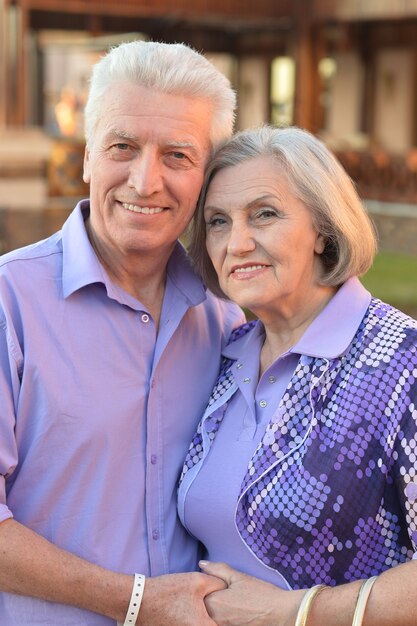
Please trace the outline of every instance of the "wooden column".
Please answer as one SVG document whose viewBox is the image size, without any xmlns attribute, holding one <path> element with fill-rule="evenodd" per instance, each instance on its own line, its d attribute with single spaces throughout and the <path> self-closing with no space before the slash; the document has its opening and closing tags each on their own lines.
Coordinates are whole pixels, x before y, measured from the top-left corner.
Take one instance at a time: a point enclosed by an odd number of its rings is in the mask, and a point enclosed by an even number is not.
<svg viewBox="0 0 417 626">
<path fill-rule="evenodd" d="M 29 98 L 28 89 L 29 85 L 28 72 L 28 56 L 29 10 L 26 0 L 20 0 L 17 10 L 16 17 L 16 99 L 14 105 L 15 113 L 14 120 L 14 124 L 18 126 L 23 126 L 28 123 L 29 115 L 28 109 L 29 107 Z"/>
<path fill-rule="evenodd" d="M 7 24 L 8 18 L 9 0 L 0 0 L 0 130 L 5 128 L 7 120 L 7 94 L 8 88 L 7 79 L 8 73 L 7 69 L 8 65 L 8 39 L 7 35 L 8 33 Z"/>
<path fill-rule="evenodd" d="M 309 8 L 309 3 L 297 0 L 295 9 L 296 31 L 294 39 L 294 55 L 296 66 L 294 113 L 294 124 L 315 133 L 319 130 L 321 117 L 319 97 L 320 93 L 320 78 L 318 70 L 318 64 L 323 40 L 320 28 L 313 23 Z"/>
</svg>

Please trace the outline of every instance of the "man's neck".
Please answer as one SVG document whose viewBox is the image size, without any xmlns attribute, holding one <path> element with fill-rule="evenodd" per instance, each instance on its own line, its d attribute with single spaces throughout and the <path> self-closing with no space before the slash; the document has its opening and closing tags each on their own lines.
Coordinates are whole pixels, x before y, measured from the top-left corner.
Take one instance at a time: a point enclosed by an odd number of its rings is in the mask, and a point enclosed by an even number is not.
<svg viewBox="0 0 417 626">
<path fill-rule="evenodd" d="M 101 264 L 108 274 L 112 282 L 143 304 L 151 315 L 158 327 L 166 283 L 166 268 L 173 249 L 167 249 L 162 252 L 145 254 L 141 253 L 135 253 L 124 254 L 113 250 L 109 251 L 105 246 L 101 246 L 99 241 L 93 236 L 87 220 L 86 227 L 90 242 Z"/>
<path fill-rule="evenodd" d="M 112 281 L 130 295 L 142 303 L 144 307 L 148 310 L 158 327 L 165 290 L 166 282 L 166 265 L 162 268 L 160 263 L 145 267 L 142 259 L 135 264 L 135 271 L 130 266 L 118 266 L 114 268 L 102 263 Z M 137 271 L 137 266 L 140 261 L 141 271 Z"/>
</svg>

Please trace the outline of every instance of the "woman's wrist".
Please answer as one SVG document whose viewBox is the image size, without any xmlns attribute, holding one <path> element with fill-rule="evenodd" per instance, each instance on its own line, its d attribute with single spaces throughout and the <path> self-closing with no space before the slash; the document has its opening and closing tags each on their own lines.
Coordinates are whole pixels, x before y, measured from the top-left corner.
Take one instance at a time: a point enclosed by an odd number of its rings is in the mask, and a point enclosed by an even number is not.
<svg viewBox="0 0 417 626">
<path fill-rule="evenodd" d="M 309 610 L 306 626 L 323 626 L 323 624 L 330 624 L 333 626 L 352 626 L 353 618 L 356 604 L 361 586 L 363 582 L 362 580 L 334 587 L 326 587 L 323 592 L 315 596 Z M 309 590 L 291 591 L 294 596 L 296 607 L 292 606 L 288 621 L 285 626 L 295 626 L 299 609 L 305 595 Z"/>
<path fill-rule="evenodd" d="M 284 626 L 294 626 L 296 621 L 298 610 L 305 594 L 305 589 L 300 590 L 293 590 L 283 592 L 286 594 L 285 603 L 283 603 L 282 590 L 277 598 L 276 608 L 273 614 L 277 616 L 274 621 L 275 624 L 281 624 Z M 283 606 L 285 606 L 285 611 L 283 610 Z M 271 623 L 271 620 L 268 625 Z"/>
<path fill-rule="evenodd" d="M 319 584 L 314 586 L 306 591 L 301 601 L 297 614 L 296 619 L 295 626 L 307 626 L 307 621 L 314 601 L 318 595 L 328 588 L 326 585 Z"/>
</svg>

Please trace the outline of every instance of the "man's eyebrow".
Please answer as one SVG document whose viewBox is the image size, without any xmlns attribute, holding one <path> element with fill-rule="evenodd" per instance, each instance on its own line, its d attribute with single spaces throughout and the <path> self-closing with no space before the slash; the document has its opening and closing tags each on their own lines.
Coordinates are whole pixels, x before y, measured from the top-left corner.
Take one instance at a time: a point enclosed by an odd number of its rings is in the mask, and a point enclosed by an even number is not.
<svg viewBox="0 0 417 626">
<path fill-rule="evenodd" d="M 112 130 L 106 134 L 106 138 L 107 140 L 116 139 L 125 139 L 133 141 L 138 141 L 138 136 L 136 135 L 123 130 Z"/>
<path fill-rule="evenodd" d="M 173 141 L 168 141 L 164 143 L 165 147 L 174 149 L 175 150 L 181 149 L 185 149 L 191 152 L 194 156 L 199 156 L 201 152 L 195 144 L 191 142 L 172 140 Z"/>
<path fill-rule="evenodd" d="M 191 148 L 195 148 L 195 144 L 194 144 L 191 142 L 184 142 L 173 140 L 172 141 L 168 141 L 165 145 L 169 146 L 167 147 Z"/>
<path fill-rule="evenodd" d="M 192 142 L 172 140 L 164 143 L 164 147 L 175 149 L 186 149 L 197 155 L 200 152 L 197 146 Z M 140 138 L 136 135 L 127 131 L 121 130 L 110 130 L 106 137 L 107 140 L 117 139 L 121 139 L 130 140 L 140 144 Z"/>
</svg>

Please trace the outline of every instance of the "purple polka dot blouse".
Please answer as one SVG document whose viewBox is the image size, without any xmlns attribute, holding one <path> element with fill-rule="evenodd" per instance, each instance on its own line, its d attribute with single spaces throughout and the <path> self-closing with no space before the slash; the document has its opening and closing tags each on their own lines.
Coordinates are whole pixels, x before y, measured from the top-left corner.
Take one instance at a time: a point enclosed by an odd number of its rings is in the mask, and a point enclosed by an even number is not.
<svg viewBox="0 0 417 626">
<path fill-rule="evenodd" d="M 291 379 L 257 449 L 248 463 L 237 504 L 235 523 L 240 536 L 249 550 L 268 570 L 275 569 L 283 576 L 291 588 L 304 588 L 320 583 L 335 585 L 378 574 L 417 555 L 417 322 L 394 308 L 376 299 L 372 299 L 349 345 L 332 357 L 302 354 Z M 237 360 L 224 356 L 220 373 L 185 461 L 179 491 L 179 514 L 184 521 L 184 505 L 189 487 L 198 473 L 224 419 L 232 419 L 227 410 L 228 402 L 238 390 L 232 371 Z M 231 342 L 253 331 L 253 322 L 236 329 Z M 356 278 L 346 284 L 348 289 L 363 290 Z"/>
</svg>

